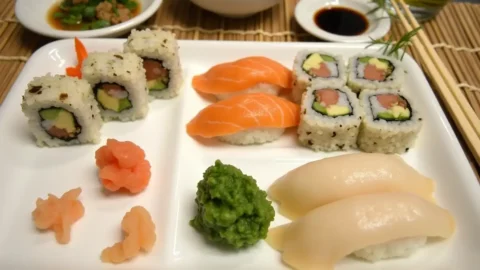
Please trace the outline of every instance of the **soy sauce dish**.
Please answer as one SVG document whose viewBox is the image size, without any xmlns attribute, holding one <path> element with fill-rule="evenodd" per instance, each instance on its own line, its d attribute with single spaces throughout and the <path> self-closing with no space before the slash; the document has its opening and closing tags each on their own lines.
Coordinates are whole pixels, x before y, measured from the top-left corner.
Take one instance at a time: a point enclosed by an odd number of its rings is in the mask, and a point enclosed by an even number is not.
<svg viewBox="0 0 480 270">
<path fill-rule="evenodd" d="M 160 7 L 162 0 L 119 0 L 115 1 L 99 0 L 17 0 L 15 6 L 15 14 L 21 24 L 26 28 L 41 35 L 47 36 L 53 38 L 70 38 L 117 37 L 128 33 L 130 30 L 149 19 Z"/>
<path fill-rule="evenodd" d="M 306 31 L 320 39 L 328 41 L 354 43 L 368 42 L 371 38 L 376 39 L 383 37 L 390 30 L 391 22 L 385 11 L 379 10 L 368 15 L 366 14 L 376 6 L 373 4 L 357 0 L 302 0 L 297 5 L 295 9 L 295 17 L 300 26 Z"/>
</svg>

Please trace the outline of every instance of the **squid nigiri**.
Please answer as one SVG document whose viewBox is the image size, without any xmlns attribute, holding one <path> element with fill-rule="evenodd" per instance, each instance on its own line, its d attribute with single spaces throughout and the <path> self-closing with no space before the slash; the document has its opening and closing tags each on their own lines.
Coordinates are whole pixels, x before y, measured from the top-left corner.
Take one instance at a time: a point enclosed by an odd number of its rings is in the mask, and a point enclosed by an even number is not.
<svg viewBox="0 0 480 270">
<path fill-rule="evenodd" d="M 215 137 L 222 141 L 233 144 L 241 145 L 254 144 L 260 144 L 273 141 L 279 138 L 284 132 L 285 128 L 297 126 L 299 122 L 300 107 L 296 104 L 287 100 L 273 95 L 261 93 L 253 93 L 236 96 L 210 105 L 199 112 L 187 125 L 187 133 L 191 136 L 198 136 L 206 138 L 211 138 Z"/>
<path fill-rule="evenodd" d="M 351 196 L 370 193 L 400 191 L 409 192 L 433 201 L 433 194 L 435 187 L 434 181 L 422 175 L 409 165 L 399 156 L 376 153 L 356 153 L 327 158 L 308 163 L 289 172 L 276 181 L 268 190 L 269 197 L 280 204 L 280 213 L 293 220 L 304 215 L 311 210 L 320 206 Z"/>
<path fill-rule="evenodd" d="M 192 85 L 195 90 L 202 93 L 211 94 L 220 100 L 226 99 L 236 95 L 248 93 L 267 93 L 275 95 L 279 94 L 281 90 L 290 88 L 292 79 L 292 71 L 281 64 L 267 57 L 253 56 L 236 60 L 236 61 L 219 64 L 211 68 L 205 73 L 194 77 L 192 81 Z"/>
<path fill-rule="evenodd" d="M 300 219 L 291 223 L 274 228 L 269 231 L 266 242 L 273 248 L 281 252 L 283 261 L 295 269 L 333 270 L 336 263 L 344 257 L 352 253 L 357 257 L 373 262 L 383 259 L 409 256 L 418 248 L 425 244 L 428 237 L 450 238 L 455 232 L 455 221 L 451 214 L 446 210 L 430 202 L 410 193 L 396 192 L 394 193 L 379 193 L 355 196 L 316 208 Z"/>
</svg>

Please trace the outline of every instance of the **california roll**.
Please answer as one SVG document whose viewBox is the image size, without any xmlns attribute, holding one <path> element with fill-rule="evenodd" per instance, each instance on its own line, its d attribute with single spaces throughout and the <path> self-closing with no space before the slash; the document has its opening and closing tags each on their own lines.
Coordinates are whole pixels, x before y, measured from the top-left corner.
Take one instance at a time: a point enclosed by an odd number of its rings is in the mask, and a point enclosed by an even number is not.
<svg viewBox="0 0 480 270">
<path fill-rule="evenodd" d="M 300 123 L 298 128 L 299 140 L 301 144 L 316 151 L 331 151 L 344 150 L 356 148 L 356 141 L 363 113 L 356 96 L 351 90 L 346 87 L 334 87 L 322 84 L 314 84 L 307 89 L 303 96 L 302 102 Z"/>
<path fill-rule="evenodd" d="M 69 145 L 92 143 L 98 143 L 100 139 L 100 129 L 103 123 L 100 114 L 97 103 L 93 95 L 92 90 L 87 81 L 80 79 L 58 75 L 53 76 L 48 75 L 34 78 L 29 84 L 22 98 L 21 108 L 28 120 L 28 125 L 31 132 L 35 138 L 38 146 L 44 146 L 55 147 Z"/>
<path fill-rule="evenodd" d="M 348 80 L 347 84 L 354 92 L 358 92 L 364 89 L 368 89 L 373 90 L 382 88 L 385 89 L 400 89 L 404 80 L 404 74 L 405 72 L 401 65 L 401 63 L 394 58 L 379 54 L 374 54 L 370 53 L 368 54 L 360 54 L 350 58 L 348 70 Z"/>
<path fill-rule="evenodd" d="M 422 125 L 422 117 L 410 99 L 403 93 L 398 90 L 382 89 L 378 90 L 365 90 L 360 93 L 360 102 L 363 107 L 365 112 L 365 116 L 362 122 L 357 143 L 359 148 L 366 152 L 377 152 L 389 154 L 396 153 L 403 153 L 412 148 Z"/>
<path fill-rule="evenodd" d="M 322 82 L 337 87 L 343 86 L 346 82 L 346 70 L 343 58 L 340 56 L 317 50 L 301 50 L 297 55 L 294 61 L 293 72 L 293 79 L 292 96 L 295 102 L 300 103 L 302 95 L 313 82 Z"/>
<path fill-rule="evenodd" d="M 147 115 L 149 109 L 148 104 L 148 92 L 145 74 L 143 67 L 143 59 L 132 53 L 95 52 L 90 54 L 83 63 L 82 70 L 83 78 L 87 80 L 92 86 L 94 95 L 99 105 L 102 116 L 105 121 L 115 120 L 126 121 L 131 121 L 143 118 Z"/>
<path fill-rule="evenodd" d="M 134 53 L 143 59 L 143 67 L 145 72 L 149 94 L 158 99 L 169 99 L 177 96 L 180 92 L 183 80 L 181 66 L 179 58 L 178 47 L 177 41 L 173 33 L 160 30 L 153 30 L 148 29 L 144 30 L 133 30 L 124 45 L 124 52 L 129 52 Z"/>
</svg>

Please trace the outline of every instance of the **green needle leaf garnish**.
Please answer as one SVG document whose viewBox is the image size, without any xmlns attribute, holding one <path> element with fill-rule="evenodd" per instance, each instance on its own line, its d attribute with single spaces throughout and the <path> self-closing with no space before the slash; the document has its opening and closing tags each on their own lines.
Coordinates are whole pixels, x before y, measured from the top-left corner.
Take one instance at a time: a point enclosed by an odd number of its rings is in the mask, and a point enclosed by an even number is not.
<svg viewBox="0 0 480 270">
<path fill-rule="evenodd" d="M 374 13 L 379 10 L 384 10 L 390 18 L 394 19 L 398 17 L 397 16 L 395 12 L 388 6 L 388 0 L 370 0 L 370 2 L 376 4 L 377 6 L 365 14 L 367 15 L 367 16 Z"/>
<path fill-rule="evenodd" d="M 396 42 L 393 41 L 391 35 L 388 40 L 378 39 L 374 39 L 370 38 L 370 44 L 365 47 L 368 48 L 375 45 L 383 45 L 383 50 L 382 54 L 387 56 L 391 56 L 396 58 L 402 60 L 406 52 L 406 49 L 411 43 L 412 38 L 415 36 L 422 27 L 418 27 L 409 32 L 404 35 Z M 400 57 L 399 52 L 402 48 L 403 51 Z"/>
</svg>

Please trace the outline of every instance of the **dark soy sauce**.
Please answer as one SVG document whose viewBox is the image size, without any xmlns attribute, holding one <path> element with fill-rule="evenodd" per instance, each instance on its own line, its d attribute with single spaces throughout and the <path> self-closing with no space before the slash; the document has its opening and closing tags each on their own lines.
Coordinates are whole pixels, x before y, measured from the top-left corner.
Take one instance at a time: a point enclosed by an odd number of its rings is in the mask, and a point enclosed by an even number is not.
<svg viewBox="0 0 480 270">
<path fill-rule="evenodd" d="M 314 20 L 317 26 L 323 30 L 333 34 L 341 35 L 346 36 L 353 36 L 361 34 L 367 30 L 369 25 L 368 21 L 365 15 L 355 10 L 345 7 L 331 7 L 327 8 L 323 8 L 316 12 L 314 16 Z"/>
</svg>

